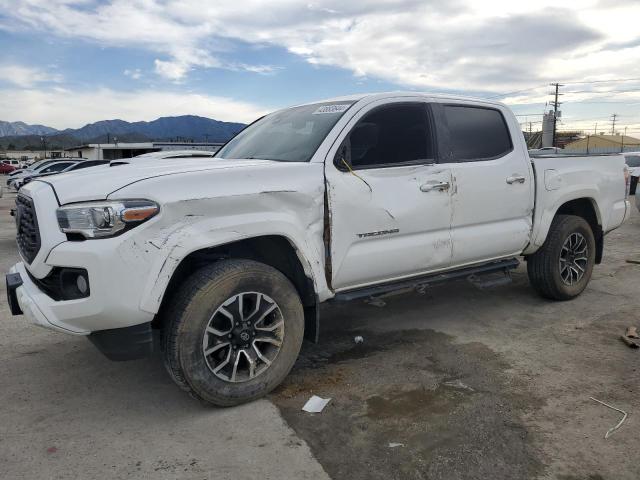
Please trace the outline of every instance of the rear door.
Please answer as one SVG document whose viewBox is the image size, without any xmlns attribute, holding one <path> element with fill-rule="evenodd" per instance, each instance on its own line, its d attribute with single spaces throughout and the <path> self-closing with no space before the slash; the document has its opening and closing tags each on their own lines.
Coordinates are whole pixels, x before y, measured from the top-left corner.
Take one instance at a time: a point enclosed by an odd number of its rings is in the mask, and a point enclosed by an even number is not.
<svg viewBox="0 0 640 480">
<path fill-rule="evenodd" d="M 451 261 L 450 218 L 450 195 L 451 173 L 448 168 L 435 164 L 435 139 L 429 107 L 422 99 L 414 101 L 405 98 L 397 101 L 384 100 L 366 106 L 351 119 L 330 150 L 325 165 L 330 225 L 331 280 L 333 288 L 338 291 L 411 276 L 448 267 Z"/>
<path fill-rule="evenodd" d="M 531 164 L 523 142 L 512 138 L 510 132 L 519 132 L 519 127 L 513 116 L 501 108 L 459 104 L 434 104 L 440 139 L 440 162 L 451 169 L 453 180 L 451 200 L 451 234 L 453 245 L 452 266 L 460 266 L 520 254 L 530 240 L 535 189 Z"/>
</svg>

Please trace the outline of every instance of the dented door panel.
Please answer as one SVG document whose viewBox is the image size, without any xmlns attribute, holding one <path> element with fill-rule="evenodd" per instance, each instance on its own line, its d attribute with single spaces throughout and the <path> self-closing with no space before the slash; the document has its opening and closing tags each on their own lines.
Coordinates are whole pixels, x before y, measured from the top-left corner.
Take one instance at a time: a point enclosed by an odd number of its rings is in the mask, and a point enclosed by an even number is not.
<svg viewBox="0 0 640 480">
<path fill-rule="evenodd" d="M 428 98 L 404 96 L 373 102 L 355 113 L 335 140 L 325 159 L 330 237 L 329 246 L 331 271 L 329 275 L 332 288 L 339 291 L 397 279 L 448 268 L 451 263 L 452 246 L 450 234 L 451 188 L 451 169 L 435 164 L 433 159 L 416 160 L 406 164 L 394 164 L 402 158 L 397 150 L 388 150 L 384 140 L 389 138 L 391 122 L 378 124 L 381 140 L 375 146 L 385 153 L 377 157 L 379 163 L 361 165 L 357 170 L 338 169 L 334 164 L 336 153 L 347 136 L 363 118 L 364 123 L 373 121 L 371 116 L 391 106 L 397 116 L 399 108 L 414 109 L 410 115 L 416 114 L 414 106 L 423 105 L 426 123 L 422 123 L 427 141 L 436 144 L 429 119 Z M 410 125 L 410 132 L 421 126 L 418 116 L 415 124 Z M 395 133 L 402 135 L 405 129 Z"/>
<path fill-rule="evenodd" d="M 366 170 L 359 170 L 357 174 L 339 171 L 329 164 L 327 173 L 331 231 L 332 286 L 337 291 L 449 267 L 451 260 L 451 241 L 449 233 L 450 190 L 422 192 L 421 186 L 429 183 L 450 182 L 451 174 L 449 169 L 433 165 L 407 166 Z"/>
<path fill-rule="evenodd" d="M 503 106 L 468 105 L 463 102 L 447 100 L 434 104 L 440 151 L 440 162 L 450 168 L 452 176 L 451 211 L 452 265 L 458 267 L 480 262 L 519 255 L 531 240 L 535 187 L 531 163 L 514 116 Z M 490 112 L 494 119 L 503 119 L 494 124 L 489 121 L 477 125 L 495 125 L 495 129 L 490 128 L 484 135 L 476 134 L 482 129 L 475 129 L 473 115 L 447 117 L 445 113 L 447 109 L 460 111 L 460 107 L 469 111 Z M 489 152 L 493 147 L 500 150 L 492 158 Z M 480 152 L 488 152 L 484 156 L 474 157 Z M 469 132 L 465 139 L 461 132 Z M 497 131 L 502 135 L 492 136 Z"/>
<path fill-rule="evenodd" d="M 452 164 L 453 185 L 452 194 L 452 223 L 451 232 L 453 244 L 453 263 L 457 266 L 500 257 L 519 255 L 529 242 L 531 236 L 534 199 L 534 190 L 533 179 L 525 159 L 520 152 L 512 152 L 503 158 L 489 161 Z M 507 178 L 515 174 L 522 175 L 526 179 L 524 183 L 507 183 Z"/>
</svg>

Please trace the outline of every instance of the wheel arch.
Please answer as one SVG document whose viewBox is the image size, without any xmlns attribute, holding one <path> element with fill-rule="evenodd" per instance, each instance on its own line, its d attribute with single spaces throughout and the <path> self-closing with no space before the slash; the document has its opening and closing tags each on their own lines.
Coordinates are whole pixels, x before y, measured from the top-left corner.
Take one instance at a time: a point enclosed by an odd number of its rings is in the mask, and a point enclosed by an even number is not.
<svg viewBox="0 0 640 480">
<path fill-rule="evenodd" d="M 297 248 L 288 238 L 280 235 L 266 235 L 241 239 L 220 245 L 202 248 L 194 251 L 185 256 L 176 267 L 165 289 L 160 306 L 152 324 L 153 328 L 162 328 L 166 320 L 163 315 L 167 308 L 167 303 L 173 301 L 173 294 L 182 281 L 200 267 L 220 260 L 233 258 L 253 260 L 271 266 L 286 276 L 293 284 L 299 295 L 304 308 L 305 318 L 305 338 L 316 342 L 319 334 L 319 303 L 314 280 L 311 273 L 306 272 Z"/>
<path fill-rule="evenodd" d="M 590 196 L 578 196 L 574 198 L 566 199 L 555 209 L 551 208 L 547 209 L 538 217 L 536 216 L 537 227 L 535 227 L 535 233 L 534 240 L 525 251 L 523 255 L 528 256 L 535 253 L 544 243 L 548 235 L 553 219 L 560 215 L 574 215 L 585 219 L 590 226 L 594 235 L 596 242 L 596 264 L 601 263 L 603 255 L 603 224 L 602 215 L 598 204 L 594 198 Z"/>
<path fill-rule="evenodd" d="M 565 202 L 557 210 L 554 216 L 561 215 L 574 215 L 583 218 L 590 226 L 596 242 L 596 256 L 595 260 L 596 264 L 600 264 L 603 256 L 603 240 L 604 238 L 602 226 L 602 221 L 597 204 L 593 198 L 584 197 Z"/>
</svg>

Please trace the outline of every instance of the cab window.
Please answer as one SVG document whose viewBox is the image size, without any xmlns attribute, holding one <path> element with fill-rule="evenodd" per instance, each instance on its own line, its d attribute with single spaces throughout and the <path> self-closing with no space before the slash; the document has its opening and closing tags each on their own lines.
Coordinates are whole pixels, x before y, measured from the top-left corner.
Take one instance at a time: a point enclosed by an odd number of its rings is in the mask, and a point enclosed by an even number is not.
<svg viewBox="0 0 640 480">
<path fill-rule="evenodd" d="M 444 105 L 444 119 L 448 128 L 450 149 L 449 160 L 455 162 L 463 162 L 487 160 L 501 157 L 513 150 L 513 146 L 507 125 L 501 112 L 497 109 L 472 106 Z"/>
<path fill-rule="evenodd" d="M 336 164 L 338 168 L 345 168 L 344 163 L 348 163 L 351 168 L 356 169 L 390 167 L 404 164 L 427 163 L 433 163 L 434 154 L 427 109 L 424 103 L 408 103 L 382 106 L 366 114 L 355 126 L 352 130 L 338 153 Z"/>
</svg>

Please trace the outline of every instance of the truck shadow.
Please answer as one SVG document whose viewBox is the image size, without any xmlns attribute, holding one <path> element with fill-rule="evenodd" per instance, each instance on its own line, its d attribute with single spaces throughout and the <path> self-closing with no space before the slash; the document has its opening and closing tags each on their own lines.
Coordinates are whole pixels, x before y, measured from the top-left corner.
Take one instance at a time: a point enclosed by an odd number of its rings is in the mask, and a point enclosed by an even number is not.
<svg viewBox="0 0 640 480">
<path fill-rule="evenodd" d="M 463 282 L 439 287 L 430 295 L 407 294 L 386 299 L 383 307 L 364 304 L 328 306 L 323 313 L 323 330 L 320 344 L 305 344 L 300 358 L 289 377 L 271 396 L 289 424 L 310 446 L 314 454 L 332 478 L 370 479 L 533 478 L 544 469 L 521 417 L 543 405 L 525 382 L 509 374 L 511 367 L 501 356 L 469 334 L 468 338 L 458 338 L 436 331 L 446 321 L 450 330 L 471 331 L 470 322 L 477 322 L 473 329 L 488 328 L 495 320 L 492 315 L 497 298 L 509 303 L 538 304 L 538 300 L 527 287 L 527 281 L 519 275 L 514 285 L 488 292 L 479 292 Z M 311 415 L 301 411 L 301 407 L 312 394 L 333 399 L 321 414 Z M 355 335 L 364 337 L 361 344 L 354 341 Z"/>
</svg>

